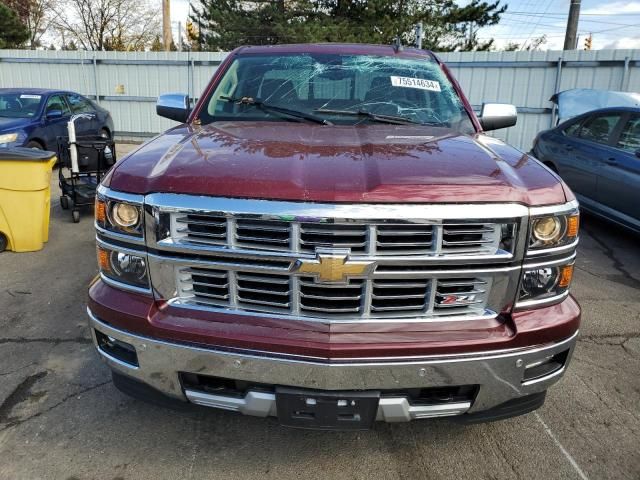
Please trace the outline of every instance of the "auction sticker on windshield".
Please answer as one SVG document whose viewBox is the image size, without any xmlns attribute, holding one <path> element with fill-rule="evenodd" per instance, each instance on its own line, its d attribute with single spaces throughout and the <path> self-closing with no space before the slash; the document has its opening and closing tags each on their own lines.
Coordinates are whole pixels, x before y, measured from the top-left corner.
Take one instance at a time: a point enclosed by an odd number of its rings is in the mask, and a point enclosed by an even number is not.
<svg viewBox="0 0 640 480">
<path fill-rule="evenodd" d="M 33 99 L 37 100 L 41 99 L 41 95 L 25 94 L 21 94 L 20 97 L 22 99 Z"/>
<path fill-rule="evenodd" d="M 413 88 L 440 92 L 441 90 L 439 82 L 431 80 L 422 79 L 418 78 L 395 76 L 390 76 L 392 86 L 398 87 Z"/>
</svg>

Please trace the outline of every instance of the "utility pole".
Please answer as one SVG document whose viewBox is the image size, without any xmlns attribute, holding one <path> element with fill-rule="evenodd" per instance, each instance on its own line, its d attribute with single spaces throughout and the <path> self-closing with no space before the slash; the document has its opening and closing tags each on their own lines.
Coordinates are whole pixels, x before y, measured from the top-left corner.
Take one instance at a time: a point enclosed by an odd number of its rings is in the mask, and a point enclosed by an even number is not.
<svg viewBox="0 0 640 480">
<path fill-rule="evenodd" d="M 579 20 L 580 6 L 581 0 L 570 0 L 570 7 L 566 30 L 564 45 L 564 50 L 573 50 L 577 48 L 577 33 Z"/>
<path fill-rule="evenodd" d="M 416 37 L 416 46 L 418 49 L 422 49 L 423 31 L 423 24 L 424 23 L 420 22 L 416 25 L 415 29 Z"/>
<path fill-rule="evenodd" d="M 163 31 L 163 42 L 165 51 L 170 51 L 171 47 L 172 39 L 171 25 L 170 8 L 170 0 L 162 0 L 162 9 Z"/>
</svg>

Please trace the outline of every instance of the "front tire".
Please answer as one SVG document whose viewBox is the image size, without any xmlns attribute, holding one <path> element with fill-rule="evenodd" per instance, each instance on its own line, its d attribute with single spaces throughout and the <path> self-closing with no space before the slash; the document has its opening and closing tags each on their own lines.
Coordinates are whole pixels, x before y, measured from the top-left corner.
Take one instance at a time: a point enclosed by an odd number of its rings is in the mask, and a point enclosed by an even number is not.
<svg viewBox="0 0 640 480">
<path fill-rule="evenodd" d="M 39 142 L 32 140 L 33 141 L 29 141 L 26 145 L 26 148 L 28 148 L 40 150 L 44 150 L 44 148 Z"/>
</svg>

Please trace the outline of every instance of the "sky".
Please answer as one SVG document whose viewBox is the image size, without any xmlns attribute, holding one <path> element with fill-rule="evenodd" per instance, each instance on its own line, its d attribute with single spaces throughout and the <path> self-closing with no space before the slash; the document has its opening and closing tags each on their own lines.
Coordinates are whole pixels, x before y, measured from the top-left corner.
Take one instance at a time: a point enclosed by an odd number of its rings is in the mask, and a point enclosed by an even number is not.
<svg viewBox="0 0 640 480">
<path fill-rule="evenodd" d="M 481 39 L 493 38 L 498 49 L 512 42 L 527 44 L 535 38 L 545 34 L 548 40 L 541 48 L 545 50 L 562 50 L 570 0 L 503 0 L 502 3 L 507 5 L 508 9 L 498 25 L 481 29 L 478 34 Z M 578 32 L 579 36 L 578 48 L 584 48 L 584 39 L 591 33 L 593 38 L 592 49 L 604 49 L 621 48 L 625 49 L 640 48 L 640 0 L 582 0 Z M 177 22 L 180 21 L 184 27 L 188 12 L 189 0 L 171 0 L 171 12 L 174 35 L 177 36 Z M 459 4 L 464 5 L 469 0 L 461 0 Z"/>
</svg>

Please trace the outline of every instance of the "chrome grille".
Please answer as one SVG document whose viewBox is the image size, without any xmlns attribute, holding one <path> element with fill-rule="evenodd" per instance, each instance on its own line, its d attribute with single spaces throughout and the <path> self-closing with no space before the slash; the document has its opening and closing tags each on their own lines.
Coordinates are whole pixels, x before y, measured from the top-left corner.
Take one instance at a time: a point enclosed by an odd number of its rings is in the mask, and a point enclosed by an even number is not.
<svg viewBox="0 0 640 480">
<path fill-rule="evenodd" d="M 150 275 L 156 296 L 175 306 L 204 308 L 224 312 L 272 315 L 276 317 L 325 322 L 360 322 L 396 319 L 403 321 L 486 318 L 510 308 L 516 295 L 527 232 L 528 208 L 518 204 L 486 205 L 358 205 L 211 198 L 168 194 L 150 194 L 145 201 L 145 221 Z"/>
<path fill-rule="evenodd" d="M 265 274 L 237 270 L 228 272 L 219 268 L 187 267 L 178 269 L 178 303 L 238 308 L 243 310 L 280 313 L 323 318 L 353 316 L 369 318 L 410 317 L 422 316 L 483 315 L 486 309 L 491 278 L 394 278 L 352 279 L 346 284 L 330 284 L 317 282 L 311 277 L 293 277 L 282 274 Z M 236 291 L 235 298 L 229 294 Z"/>
<path fill-rule="evenodd" d="M 326 223 L 250 218 L 241 215 L 173 214 L 171 236 L 174 243 L 219 246 L 231 249 L 237 249 L 300 253 L 314 253 L 317 248 L 338 248 L 349 249 L 352 254 L 365 254 L 373 256 L 405 256 L 501 255 L 511 255 L 510 247 L 503 243 L 503 231 L 508 227 L 512 228 L 513 224 L 487 223 L 434 224 L 430 222 L 367 222 L 359 221 Z"/>
</svg>

